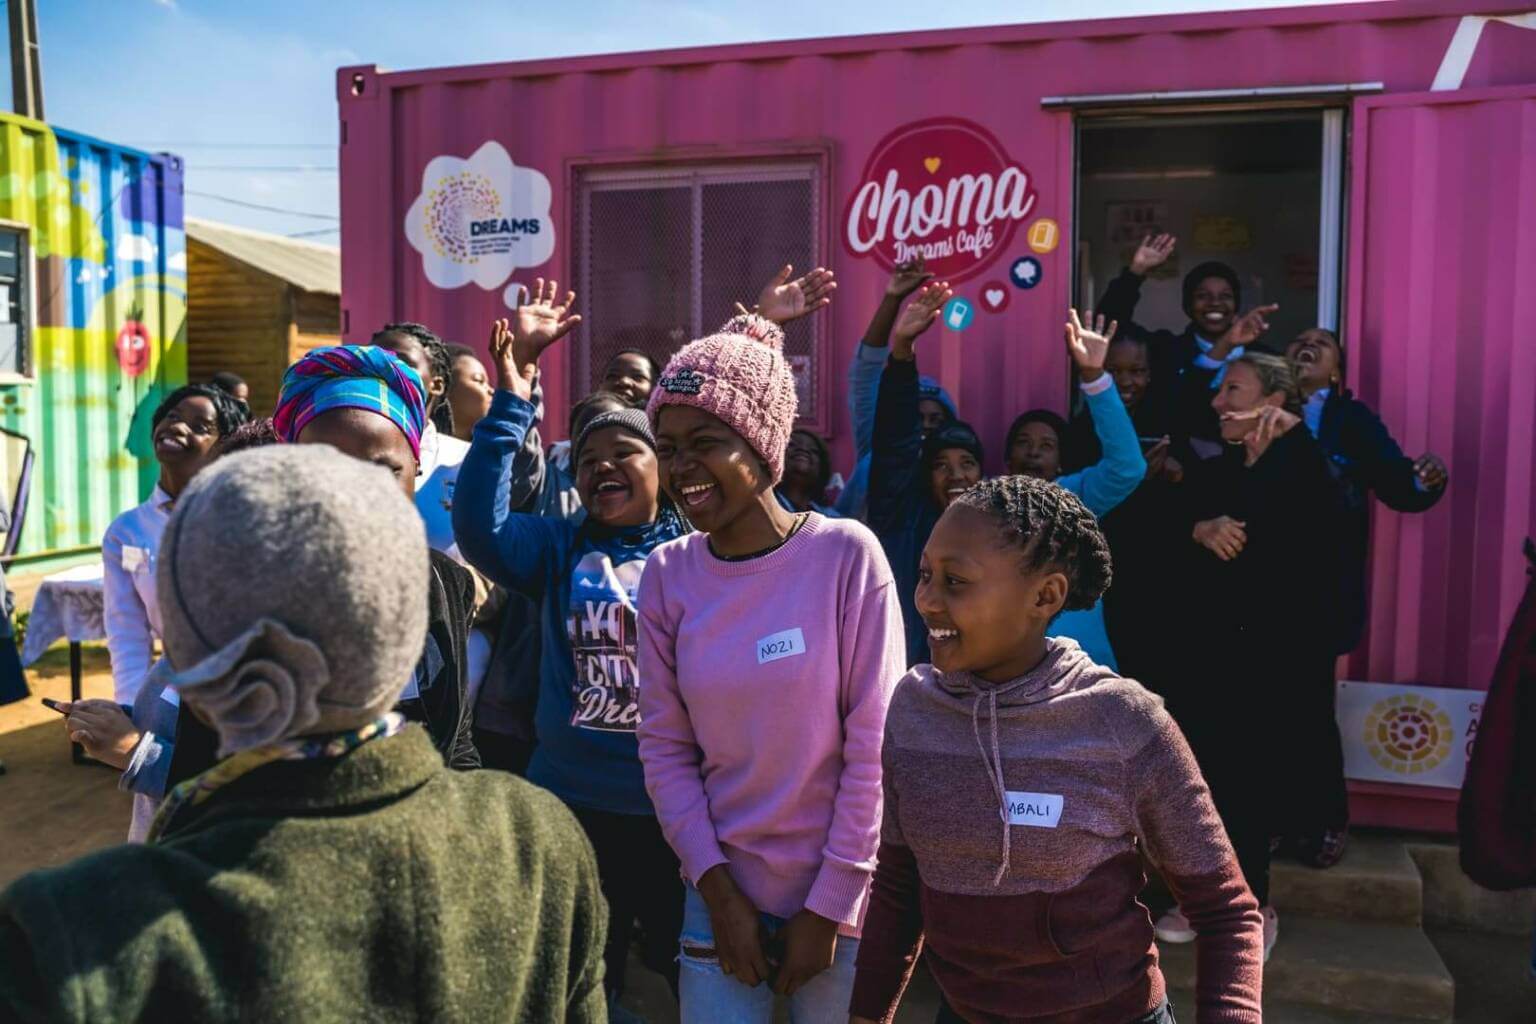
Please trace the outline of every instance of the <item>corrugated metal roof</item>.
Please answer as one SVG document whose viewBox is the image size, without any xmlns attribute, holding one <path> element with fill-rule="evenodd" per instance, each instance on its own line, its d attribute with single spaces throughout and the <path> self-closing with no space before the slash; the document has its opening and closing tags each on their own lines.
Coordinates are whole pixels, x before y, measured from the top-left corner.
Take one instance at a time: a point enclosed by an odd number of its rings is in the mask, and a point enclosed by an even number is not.
<svg viewBox="0 0 1536 1024">
<path fill-rule="evenodd" d="M 288 238 L 191 217 L 185 220 L 188 238 L 216 249 L 237 260 L 310 292 L 340 296 L 340 248 Z"/>
</svg>

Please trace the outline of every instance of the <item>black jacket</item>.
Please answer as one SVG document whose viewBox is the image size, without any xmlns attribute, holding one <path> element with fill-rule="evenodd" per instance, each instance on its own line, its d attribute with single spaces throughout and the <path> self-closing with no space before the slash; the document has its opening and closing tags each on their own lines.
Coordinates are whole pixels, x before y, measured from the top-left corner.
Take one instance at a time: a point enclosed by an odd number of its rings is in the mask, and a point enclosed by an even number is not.
<svg viewBox="0 0 1536 1024">
<path fill-rule="evenodd" d="M 1245 465 L 1243 447 L 1235 446 L 1187 471 L 1188 512 L 1182 528 L 1187 561 L 1180 581 L 1192 587 L 1190 646 L 1211 654 L 1217 675 L 1243 669 L 1286 683 L 1298 667 L 1330 663 L 1338 636 L 1337 575 L 1341 503 L 1320 448 L 1300 423 L 1273 443 L 1252 467 Z M 1226 562 L 1191 538 L 1194 523 L 1225 515 L 1245 523 L 1246 547 L 1235 559 Z"/>
<path fill-rule="evenodd" d="M 1194 361 L 1201 353 L 1193 321 L 1180 332 L 1147 328 L 1133 321 L 1144 278 L 1126 268 L 1110 282 L 1095 312 L 1119 323 L 1118 335 L 1139 339 L 1147 345 L 1152 366 L 1153 388 L 1158 400 L 1171 410 L 1170 431 L 1201 439 L 1219 439 L 1219 421 L 1209 404 L 1214 395 L 1212 385 L 1215 372 L 1198 366 Z"/>
<path fill-rule="evenodd" d="M 1366 614 L 1366 563 L 1369 551 L 1370 495 L 1397 512 L 1420 513 L 1434 506 L 1444 494 L 1444 489 L 1428 491 L 1419 488 L 1413 460 L 1405 455 L 1377 414 L 1347 391 L 1335 391 L 1325 400 L 1316 440 L 1327 457 L 1329 470 L 1338 486 L 1343 508 L 1340 572 L 1342 632 L 1339 653 L 1346 653 L 1357 645 L 1363 633 Z"/>
<path fill-rule="evenodd" d="M 891 360 L 881 377 L 874 424 L 868 499 L 868 524 L 882 544 L 895 580 L 904 622 L 908 665 L 929 661 L 927 627 L 915 609 L 915 594 L 922 551 L 941 513 L 932 499 L 928 469 L 920 460 L 924 442 L 919 413 L 919 378 L 916 361 Z"/>
</svg>

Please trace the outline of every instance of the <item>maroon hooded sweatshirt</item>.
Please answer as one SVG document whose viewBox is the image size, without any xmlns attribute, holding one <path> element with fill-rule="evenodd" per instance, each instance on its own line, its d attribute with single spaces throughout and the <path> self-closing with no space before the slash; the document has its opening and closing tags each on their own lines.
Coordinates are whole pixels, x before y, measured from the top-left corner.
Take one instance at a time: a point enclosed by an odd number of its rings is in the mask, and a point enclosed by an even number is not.
<svg viewBox="0 0 1536 1024">
<path fill-rule="evenodd" d="M 997 685 L 919 664 L 899 684 L 888 713 L 883 754 L 885 805 L 879 861 L 859 953 L 851 1013 L 890 1022 L 923 945 L 932 973 L 955 1011 L 974 1024 L 1113 1024 L 1133 1021 L 1159 1007 L 1166 995 L 1149 913 L 1138 897 L 1145 884 L 1141 853 L 1157 864 L 1197 933 L 1197 1022 L 1261 1024 L 1262 921 L 1194 758 L 1159 698 L 1089 659 L 1072 640 L 1051 639 L 1043 662 L 1020 679 Z"/>
</svg>

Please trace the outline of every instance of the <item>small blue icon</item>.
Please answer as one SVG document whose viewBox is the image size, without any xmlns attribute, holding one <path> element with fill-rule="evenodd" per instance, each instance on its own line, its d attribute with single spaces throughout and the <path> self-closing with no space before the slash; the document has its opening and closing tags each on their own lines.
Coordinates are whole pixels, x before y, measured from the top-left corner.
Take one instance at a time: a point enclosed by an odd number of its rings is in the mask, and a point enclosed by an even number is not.
<svg viewBox="0 0 1536 1024">
<path fill-rule="evenodd" d="M 942 316 L 944 326 L 953 330 L 962 331 L 969 327 L 974 319 L 975 313 L 974 306 L 966 299 L 958 296 L 953 298 L 944 306 Z"/>
<path fill-rule="evenodd" d="M 1010 278 L 1016 287 L 1027 290 L 1032 289 L 1038 285 L 1043 277 L 1043 271 L 1040 262 L 1035 258 L 1026 256 L 1018 259 L 1013 263 L 1010 269 Z"/>
</svg>

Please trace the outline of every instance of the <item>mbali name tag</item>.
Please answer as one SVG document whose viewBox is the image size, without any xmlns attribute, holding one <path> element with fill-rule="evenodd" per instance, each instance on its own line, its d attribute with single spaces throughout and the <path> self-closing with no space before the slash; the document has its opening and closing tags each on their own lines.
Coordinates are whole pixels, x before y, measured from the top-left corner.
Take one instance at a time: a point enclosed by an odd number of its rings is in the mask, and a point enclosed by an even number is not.
<svg viewBox="0 0 1536 1024">
<path fill-rule="evenodd" d="M 757 641 L 756 646 L 757 663 L 764 664 L 789 657 L 803 655 L 806 651 L 802 628 L 794 628 L 770 635 Z"/>
<path fill-rule="evenodd" d="M 1007 791 L 1008 818 L 1009 824 L 1053 829 L 1058 826 L 1064 805 L 1064 798 L 1060 795 L 1013 791 Z"/>
</svg>

